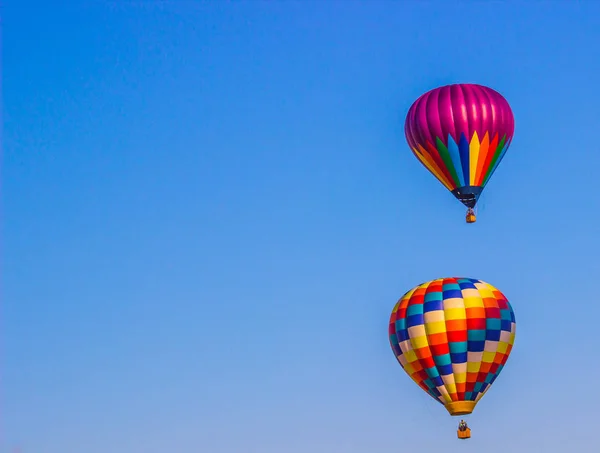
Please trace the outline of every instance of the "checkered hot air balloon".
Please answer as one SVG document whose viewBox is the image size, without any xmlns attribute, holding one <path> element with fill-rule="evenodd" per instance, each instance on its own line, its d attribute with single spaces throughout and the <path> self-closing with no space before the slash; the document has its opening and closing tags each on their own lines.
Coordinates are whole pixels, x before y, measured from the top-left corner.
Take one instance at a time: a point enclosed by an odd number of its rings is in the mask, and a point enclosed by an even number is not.
<svg viewBox="0 0 600 453">
<path fill-rule="evenodd" d="M 513 346 L 516 328 L 514 313 L 507 299 L 498 289 L 483 281 L 470 278 L 440 278 L 422 284 L 408 291 L 396 304 L 391 315 L 389 325 L 389 340 L 395 356 L 406 373 L 427 393 L 446 408 L 451 415 L 461 415 L 470 414 L 485 393 L 495 381 L 505 365 Z"/>
<path fill-rule="evenodd" d="M 410 148 L 421 163 L 460 201 L 467 207 L 467 223 L 475 222 L 474 208 L 482 191 L 503 158 L 512 140 L 514 132 L 514 116 L 508 103 L 504 97 L 493 89 L 475 84 L 454 84 L 433 89 L 419 97 L 410 108 L 405 121 L 405 134 Z"/>
</svg>

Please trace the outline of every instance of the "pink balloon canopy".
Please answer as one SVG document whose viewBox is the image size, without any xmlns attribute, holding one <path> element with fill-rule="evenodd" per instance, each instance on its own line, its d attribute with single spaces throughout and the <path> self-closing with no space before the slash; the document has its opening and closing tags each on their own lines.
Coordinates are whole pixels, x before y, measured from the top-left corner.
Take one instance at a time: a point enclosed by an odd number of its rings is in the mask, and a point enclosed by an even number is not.
<svg viewBox="0 0 600 453">
<path fill-rule="evenodd" d="M 475 84 L 454 84 L 433 89 L 419 97 L 410 108 L 405 121 L 405 133 L 410 148 L 422 164 L 457 198 L 469 208 L 474 207 L 483 189 L 503 158 L 512 140 L 514 132 L 514 116 L 508 103 L 503 96 L 493 89 Z"/>
<path fill-rule="evenodd" d="M 487 131 L 491 139 L 497 134 L 501 137 L 505 136 L 508 142 L 514 134 L 514 117 L 511 109 L 506 99 L 498 92 L 490 88 L 475 84 L 454 84 L 434 89 L 420 96 L 413 104 L 408 113 L 405 124 L 405 131 L 408 142 L 412 148 L 427 141 L 434 145 L 438 137 L 447 147 L 449 134 L 458 144 L 463 134 L 469 143 L 476 131 L 481 140 Z"/>
</svg>

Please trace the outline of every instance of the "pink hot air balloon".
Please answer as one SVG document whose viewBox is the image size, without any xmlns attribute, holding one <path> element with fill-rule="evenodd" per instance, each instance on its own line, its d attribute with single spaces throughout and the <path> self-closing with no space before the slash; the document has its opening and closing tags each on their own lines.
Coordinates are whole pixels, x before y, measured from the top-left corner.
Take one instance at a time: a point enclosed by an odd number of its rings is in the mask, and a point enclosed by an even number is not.
<svg viewBox="0 0 600 453">
<path fill-rule="evenodd" d="M 475 215 L 473 210 L 482 191 L 504 156 L 512 140 L 514 132 L 514 116 L 506 99 L 493 89 L 475 84 L 455 84 L 437 88 L 425 93 L 414 102 L 407 115 L 405 125 L 405 134 L 410 148 L 422 164 L 460 201 L 467 207 L 467 223 L 475 223 Z"/>
</svg>

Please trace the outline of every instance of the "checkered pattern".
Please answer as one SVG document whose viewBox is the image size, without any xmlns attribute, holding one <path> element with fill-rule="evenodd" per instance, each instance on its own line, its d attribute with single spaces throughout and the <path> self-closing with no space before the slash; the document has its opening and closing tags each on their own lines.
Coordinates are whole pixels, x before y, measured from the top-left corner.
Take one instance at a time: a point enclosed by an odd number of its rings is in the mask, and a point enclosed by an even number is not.
<svg viewBox="0 0 600 453">
<path fill-rule="evenodd" d="M 480 280 L 465 278 L 443 278 L 424 283 L 407 292 L 397 303 L 392 312 L 389 325 L 389 337 L 391 346 L 401 366 L 418 385 L 436 400 L 443 404 L 460 401 L 478 401 L 490 387 L 505 365 L 514 343 L 516 328 L 514 312 L 504 295 L 493 286 Z"/>
</svg>

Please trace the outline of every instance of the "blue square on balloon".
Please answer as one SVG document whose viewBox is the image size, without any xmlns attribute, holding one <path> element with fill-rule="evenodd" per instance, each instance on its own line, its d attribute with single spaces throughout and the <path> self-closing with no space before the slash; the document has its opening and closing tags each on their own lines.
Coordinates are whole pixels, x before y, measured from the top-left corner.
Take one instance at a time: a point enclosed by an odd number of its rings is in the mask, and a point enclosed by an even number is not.
<svg viewBox="0 0 600 453">
<path fill-rule="evenodd" d="M 457 364 L 462 363 L 466 363 L 468 355 L 467 352 L 452 353 L 452 351 L 450 354 L 452 362 L 452 363 Z"/>
<path fill-rule="evenodd" d="M 466 279 L 459 279 L 458 281 L 461 289 L 476 289 L 475 285 L 470 281 Z"/>
<path fill-rule="evenodd" d="M 481 352 L 484 350 L 485 342 L 486 341 L 468 341 L 468 351 L 471 352 Z"/>
<path fill-rule="evenodd" d="M 402 342 L 408 340 L 408 334 L 406 330 L 404 328 L 403 330 L 397 331 L 398 342 Z"/>
<path fill-rule="evenodd" d="M 441 375 L 445 376 L 453 374 L 452 364 L 448 364 L 446 365 L 438 365 L 438 369 Z"/>
<path fill-rule="evenodd" d="M 416 314 L 407 317 L 407 328 L 410 327 L 422 325 L 424 324 L 424 318 L 423 314 Z"/>
<path fill-rule="evenodd" d="M 501 330 L 509 332 L 511 332 L 512 322 L 509 320 L 502 320 L 501 323 Z"/>
<path fill-rule="evenodd" d="M 499 341 L 501 332 L 500 330 L 487 330 L 486 333 L 486 340 L 493 341 Z"/>
<path fill-rule="evenodd" d="M 425 313 L 438 310 L 443 310 L 443 301 L 441 300 L 430 300 L 432 301 L 428 301 L 424 302 L 424 310 L 423 310 Z"/>
<path fill-rule="evenodd" d="M 443 292 L 443 297 L 444 299 L 457 298 L 462 298 L 462 292 L 458 289 L 448 289 Z"/>
</svg>

